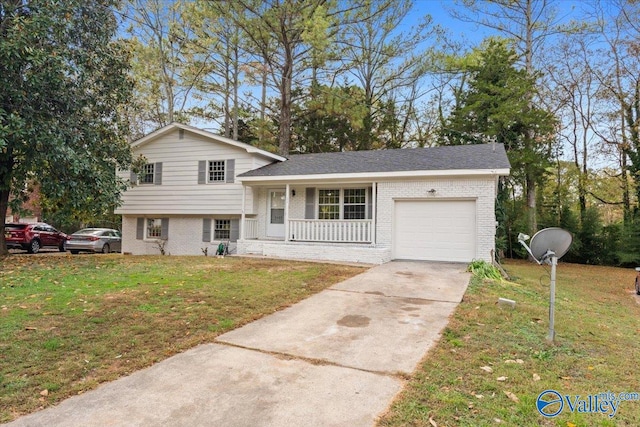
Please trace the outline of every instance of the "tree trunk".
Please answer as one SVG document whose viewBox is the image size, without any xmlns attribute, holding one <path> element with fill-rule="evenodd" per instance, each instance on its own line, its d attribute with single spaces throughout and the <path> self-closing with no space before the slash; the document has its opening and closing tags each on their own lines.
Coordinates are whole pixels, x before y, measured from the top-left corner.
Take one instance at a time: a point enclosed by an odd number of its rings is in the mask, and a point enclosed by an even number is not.
<svg viewBox="0 0 640 427">
<path fill-rule="evenodd" d="M 527 210 L 526 214 L 527 218 L 528 232 L 530 236 L 533 236 L 537 231 L 536 199 L 536 188 L 537 186 L 535 178 L 528 174 L 527 173 L 526 182 L 526 188 Z"/>
<path fill-rule="evenodd" d="M 6 189 L 2 189 L 0 192 L 0 256 L 8 254 L 8 251 L 5 238 L 5 220 L 8 208 L 8 203 L 10 190 Z"/>
<path fill-rule="evenodd" d="M 232 123 L 233 121 L 232 131 L 233 139 L 238 141 L 239 131 L 239 108 L 238 104 L 239 76 L 239 51 L 237 43 L 238 38 L 237 35 L 237 28 L 236 31 L 236 36 L 234 46 L 233 76 L 233 112 Z"/>
<path fill-rule="evenodd" d="M 0 156 L 0 256 L 8 254 L 5 237 L 5 220 L 8 209 L 8 205 L 11 188 L 12 177 L 14 168 L 13 150 L 11 146 L 7 147 L 5 154 L 0 151 L 1 158 Z"/>
<path fill-rule="evenodd" d="M 290 46 L 286 46 L 285 61 L 282 68 L 282 80 L 280 89 L 281 99 L 280 101 L 281 107 L 279 129 L 279 154 L 285 157 L 289 155 L 291 139 L 291 117 L 292 97 L 293 59 L 293 55 Z"/>
</svg>

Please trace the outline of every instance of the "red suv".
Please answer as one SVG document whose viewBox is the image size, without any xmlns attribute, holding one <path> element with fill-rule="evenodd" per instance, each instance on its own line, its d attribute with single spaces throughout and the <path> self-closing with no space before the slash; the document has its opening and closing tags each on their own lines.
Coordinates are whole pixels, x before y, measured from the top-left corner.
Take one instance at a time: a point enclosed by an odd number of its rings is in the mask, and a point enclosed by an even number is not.
<svg viewBox="0 0 640 427">
<path fill-rule="evenodd" d="M 60 232 L 51 226 L 45 223 L 26 224 L 20 223 L 9 223 L 5 225 L 5 239 L 8 248 L 20 248 L 26 250 L 30 253 L 37 253 L 42 247 L 56 247 L 62 252 L 66 252 L 66 243 L 69 237 L 64 233 Z"/>
</svg>

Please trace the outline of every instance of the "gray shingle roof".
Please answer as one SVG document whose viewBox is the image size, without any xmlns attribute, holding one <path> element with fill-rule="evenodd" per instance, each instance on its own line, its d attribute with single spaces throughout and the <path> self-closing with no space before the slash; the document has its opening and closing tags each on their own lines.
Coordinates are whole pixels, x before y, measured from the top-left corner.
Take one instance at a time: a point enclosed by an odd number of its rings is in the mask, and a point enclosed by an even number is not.
<svg viewBox="0 0 640 427">
<path fill-rule="evenodd" d="M 270 177 L 283 176 L 386 172 L 482 169 L 509 169 L 510 165 L 503 144 L 477 144 L 475 145 L 445 146 L 426 148 L 384 150 L 340 152 L 293 155 L 286 161 L 271 164 L 239 175 L 239 177 Z"/>
</svg>

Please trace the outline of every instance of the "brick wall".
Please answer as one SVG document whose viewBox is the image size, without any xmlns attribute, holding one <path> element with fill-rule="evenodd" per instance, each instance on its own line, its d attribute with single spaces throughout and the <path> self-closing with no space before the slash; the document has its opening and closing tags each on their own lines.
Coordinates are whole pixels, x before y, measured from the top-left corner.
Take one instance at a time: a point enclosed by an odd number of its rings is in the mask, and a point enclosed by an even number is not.
<svg viewBox="0 0 640 427">
<path fill-rule="evenodd" d="M 496 227 L 495 208 L 496 180 L 488 176 L 487 178 L 465 178 L 437 179 L 406 181 L 391 181 L 379 182 L 377 190 L 377 227 L 376 242 L 378 247 L 392 248 L 394 201 L 398 199 L 443 200 L 476 200 L 476 258 L 491 261 L 491 252 L 495 246 L 495 231 Z M 430 189 L 436 189 L 435 193 L 430 193 Z"/>
</svg>

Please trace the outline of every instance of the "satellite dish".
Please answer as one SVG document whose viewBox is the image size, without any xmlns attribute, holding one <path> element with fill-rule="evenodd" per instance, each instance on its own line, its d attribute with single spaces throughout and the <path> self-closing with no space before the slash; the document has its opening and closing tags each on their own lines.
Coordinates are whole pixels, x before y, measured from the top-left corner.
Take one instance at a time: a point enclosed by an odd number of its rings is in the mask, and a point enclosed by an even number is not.
<svg viewBox="0 0 640 427">
<path fill-rule="evenodd" d="M 533 237 L 529 246 L 525 242 L 530 237 L 521 233 L 518 236 L 518 240 L 526 249 L 533 258 L 539 264 L 545 262 L 551 265 L 550 284 L 549 332 L 548 336 L 548 340 L 553 342 L 555 335 L 554 325 L 556 272 L 557 263 L 559 258 L 566 254 L 572 242 L 572 236 L 568 231 L 555 227 L 539 230 Z"/>
<path fill-rule="evenodd" d="M 567 252 L 572 242 L 572 235 L 567 231 L 563 229 L 555 227 L 539 230 L 532 238 L 530 244 L 531 253 L 536 260 L 542 261 L 551 256 L 554 256 L 559 259 Z"/>
</svg>

